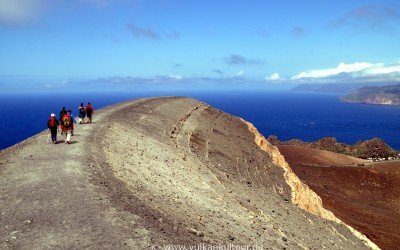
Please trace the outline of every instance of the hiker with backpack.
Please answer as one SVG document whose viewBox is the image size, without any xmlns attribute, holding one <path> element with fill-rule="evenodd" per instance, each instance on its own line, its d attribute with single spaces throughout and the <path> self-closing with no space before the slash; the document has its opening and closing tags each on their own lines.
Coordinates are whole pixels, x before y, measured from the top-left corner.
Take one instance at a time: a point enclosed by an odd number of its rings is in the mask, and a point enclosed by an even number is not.
<svg viewBox="0 0 400 250">
<path fill-rule="evenodd" d="M 93 106 L 92 108 L 90 101 L 86 106 L 85 111 L 88 118 L 88 123 L 91 123 L 92 121 L 92 116 L 94 112 Z"/>
<path fill-rule="evenodd" d="M 57 132 L 59 124 L 58 120 L 56 119 L 55 114 L 52 113 L 48 121 L 47 125 L 50 130 L 52 142 L 55 144 L 57 144 Z"/>
<path fill-rule="evenodd" d="M 85 108 L 83 105 L 83 103 L 81 103 L 79 108 L 78 109 L 79 124 L 85 123 L 84 122 L 84 118 L 86 117 L 86 113 Z"/>
<path fill-rule="evenodd" d="M 61 119 L 61 129 L 64 134 L 65 132 L 66 138 L 65 142 L 69 144 L 70 144 L 71 135 L 71 131 L 73 126 L 73 121 L 70 115 L 68 113 L 64 115 L 63 115 Z"/>
<path fill-rule="evenodd" d="M 59 119 L 62 120 L 60 119 L 64 116 L 63 115 L 67 114 L 67 111 L 65 107 L 63 107 L 59 114 Z"/>
<path fill-rule="evenodd" d="M 59 113 L 59 118 L 60 122 L 62 118 L 66 113 L 67 115 L 67 111 L 65 107 L 63 107 L 61 111 Z M 63 131 L 61 131 L 61 135 L 63 135 Z"/>
<path fill-rule="evenodd" d="M 74 116 L 73 115 L 72 110 L 68 110 L 67 112 L 70 116 L 72 121 L 71 136 L 73 135 L 74 129 L 74 124 L 76 124 L 76 120 Z"/>
</svg>

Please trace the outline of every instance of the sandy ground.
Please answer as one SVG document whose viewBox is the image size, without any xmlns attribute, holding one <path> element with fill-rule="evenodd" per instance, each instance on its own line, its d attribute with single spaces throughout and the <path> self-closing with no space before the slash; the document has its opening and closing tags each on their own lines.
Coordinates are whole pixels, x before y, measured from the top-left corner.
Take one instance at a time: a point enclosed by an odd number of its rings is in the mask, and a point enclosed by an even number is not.
<svg viewBox="0 0 400 250">
<path fill-rule="evenodd" d="M 367 163 L 355 158 L 316 149 L 310 149 L 293 146 L 279 146 L 279 150 L 285 157 L 296 174 L 314 190 L 322 199 L 325 207 L 334 212 L 335 215 L 345 222 L 363 233 L 376 243 L 383 249 L 399 249 L 400 243 L 400 162 L 396 161 L 379 163 Z M 358 166 L 357 164 L 365 163 L 365 166 Z"/>
<path fill-rule="evenodd" d="M 111 106 L 95 113 L 93 124 L 76 125 L 76 134 L 73 138 L 74 143 L 69 145 L 62 143 L 54 145 L 47 141 L 47 133 L 42 133 L 0 153 L 0 248 L 40 249 L 59 248 L 153 249 L 171 244 L 196 245 L 201 243 L 214 245 L 223 244 L 261 246 L 265 249 L 367 249 L 366 245 L 349 231 L 347 227 L 310 214 L 291 203 L 291 191 L 284 178 L 283 169 L 273 163 L 271 157 L 254 143 L 254 136 L 239 118 L 231 116 L 192 99 L 172 98 L 145 99 Z"/>
</svg>

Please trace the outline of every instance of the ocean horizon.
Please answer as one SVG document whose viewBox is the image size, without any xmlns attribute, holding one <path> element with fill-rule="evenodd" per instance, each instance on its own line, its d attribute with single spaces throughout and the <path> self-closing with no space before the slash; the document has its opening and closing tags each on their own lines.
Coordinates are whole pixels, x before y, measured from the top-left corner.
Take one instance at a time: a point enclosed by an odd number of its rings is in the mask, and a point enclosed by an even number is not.
<svg viewBox="0 0 400 250">
<path fill-rule="evenodd" d="M 259 92 L 251 91 L 243 92 L 235 91 L 199 92 L 174 92 L 150 91 L 146 92 L 77 93 L 12 93 L 0 95 L 0 114 L 4 121 L 0 125 L 0 149 L 4 149 L 24 140 L 46 129 L 47 120 L 52 112 L 57 115 L 63 106 L 72 110 L 76 117 L 79 103 L 91 102 L 96 109 L 124 101 L 147 97 L 168 96 L 187 96 L 207 103 L 225 112 L 242 118 L 254 124 L 264 136 L 275 135 L 282 140 L 299 139 L 305 141 L 314 141 L 324 137 L 335 137 L 338 141 L 354 145 L 357 141 L 371 139 L 375 137 L 379 137 L 396 150 L 400 150 L 400 143 L 397 139 L 400 135 L 400 106 L 353 104 L 342 102 L 337 94 L 293 93 L 281 91 L 269 92 Z"/>
</svg>

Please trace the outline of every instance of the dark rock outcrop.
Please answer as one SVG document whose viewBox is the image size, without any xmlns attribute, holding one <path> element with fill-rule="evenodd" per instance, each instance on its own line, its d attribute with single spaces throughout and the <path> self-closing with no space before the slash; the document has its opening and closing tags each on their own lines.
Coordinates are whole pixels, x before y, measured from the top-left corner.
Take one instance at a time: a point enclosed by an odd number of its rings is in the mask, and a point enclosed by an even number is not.
<svg viewBox="0 0 400 250">
<path fill-rule="evenodd" d="M 325 137 L 318 140 L 314 142 L 304 142 L 300 140 L 296 139 L 285 141 L 280 141 L 278 137 L 273 135 L 268 137 L 268 141 L 272 144 L 277 146 L 280 145 L 303 146 L 304 147 L 314 148 L 347 155 L 359 158 L 367 159 L 368 158 L 380 158 L 397 157 L 398 152 L 393 149 L 385 143 L 382 139 L 378 138 L 374 138 L 369 140 L 364 141 L 360 141 L 352 145 L 347 144 L 339 142 L 333 137 Z"/>
</svg>

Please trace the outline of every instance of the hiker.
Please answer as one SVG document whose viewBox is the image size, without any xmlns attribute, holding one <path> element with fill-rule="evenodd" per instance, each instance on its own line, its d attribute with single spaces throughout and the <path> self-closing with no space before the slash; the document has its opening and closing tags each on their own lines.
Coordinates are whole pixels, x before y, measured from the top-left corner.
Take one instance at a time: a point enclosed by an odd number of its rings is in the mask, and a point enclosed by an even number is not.
<svg viewBox="0 0 400 250">
<path fill-rule="evenodd" d="M 86 106 L 85 111 L 88 118 L 88 123 L 91 123 L 92 121 L 92 116 L 94 112 L 93 106 L 92 108 L 90 101 Z"/>
<path fill-rule="evenodd" d="M 59 114 L 59 118 L 60 122 L 62 118 L 65 114 L 67 114 L 66 108 L 64 107 L 63 107 Z M 61 135 L 63 135 L 63 130 L 61 130 Z"/>
<path fill-rule="evenodd" d="M 85 108 L 83 105 L 83 103 L 81 103 L 79 109 L 78 107 L 79 123 L 80 124 L 84 123 L 84 118 L 86 117 L 86 113 Z"/>
<path fill-rule="evenodd" d="M 47 124 L 48 128 L 50 129 L 52 142 L 55 144 L 57 144 L 57 131 L 59 124 L 58 120 L 56 119 L 55 114 L 52 113 L 50 116 L 50 117 Z"/>
<path fill-rule="evenodd" d="M 61 124 L 61 129 L 64 134 L 65 132 L 66 138 L 65 143 L 66 141 L 69 145 L 70 144 L 71 134 L 71 130 L 73 126 L 73 122 L 71 117 L 68 113 L 64 115 L 63 115 L 60 122 Z"/>
<path fill-rule="evenodd" d="M 67 114 L 67 111 L 65 107 L 63 107 L 59 114 L 59 119 L 62 120 L 60 119 L 64 116 L 63 115 Z"/>
<path fill-rule="evenodd" d="M 70 116 L 72 120 L 71 137 L 73 135 L 74 129 L 74 124 L 76 124 L 76 120 L 72 112 L 72 110 L 68 110 L 67 112 Z"/>
</svg>

